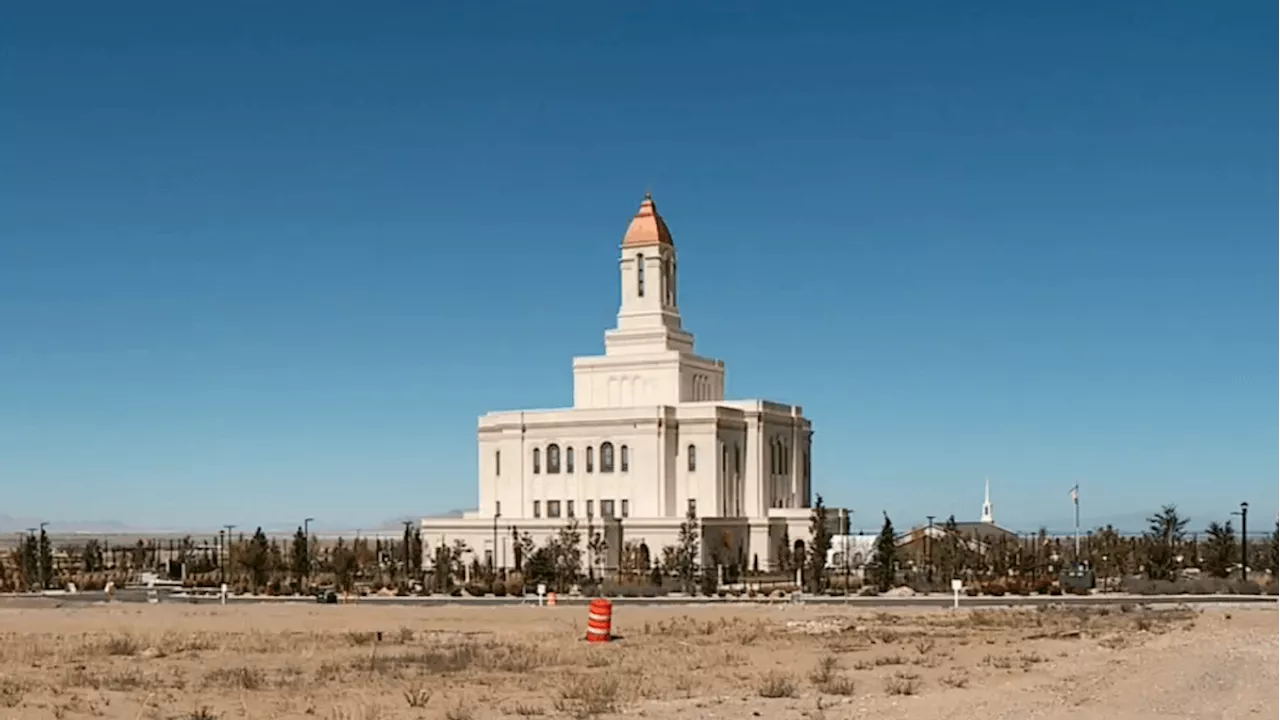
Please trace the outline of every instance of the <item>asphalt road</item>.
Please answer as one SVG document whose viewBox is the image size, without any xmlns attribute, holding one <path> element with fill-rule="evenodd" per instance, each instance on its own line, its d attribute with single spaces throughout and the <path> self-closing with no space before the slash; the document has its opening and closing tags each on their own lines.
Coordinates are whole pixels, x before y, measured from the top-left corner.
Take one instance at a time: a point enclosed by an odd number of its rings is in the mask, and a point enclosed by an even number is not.
<svg viewBox="0 0 1280 720">
<path fill-rule="evenodd" d="M 960 607 L 968 608 L 1030 607 L 1048 605 L 1099 606 L 1132 603 L 1151 605 L 1187 604 L 1198 605 L 1226 604 L 1277 605 L 1276 596 L 1248 595 L 1109 595 L 1082 596 L 1040 596 L 960 597 Z M 805 596 L 802 603 L 809 605 L 840 606 L 863 609 L 951 607 L 953 602 L 951 596 L 932 595 L 907 597 L 857 597 Z M 441 596 L 409 597 L 361 597 L 357 604 L 371 606 L 387 605 L 436 607 L 452 605 L 483 606 L 514 606 L 536 604 L 536 597 L 486 597 L 464 598 Z M 0 596 L 0 606 L 56 607 L 91 605 L 106 602 L 105 592 L 84 592 L 75 594 L 33 594 Z M 721 603 L 754 603 L 780 605 L 790 602 L 782 599 L 754 600 L 669 596 L 658 598 L 612 598 L 615 605 L 653 606 L 710 605 Z M 219 604 L 217 596 L 186 596 L 163 590 L 157 590 L 158 601 L 165 604 Z M 269 599 L 231 596 L 226 604 L 233 605 L 289 602 L 315 604 L 315 599 L 307 597 Z M 147 603 L 147 590 L 130 588 L 116 591 L 114 603 Z M 585 606 L 591 598 L 572 598 L 560 596 L 559 606 Z"/>
</svg>

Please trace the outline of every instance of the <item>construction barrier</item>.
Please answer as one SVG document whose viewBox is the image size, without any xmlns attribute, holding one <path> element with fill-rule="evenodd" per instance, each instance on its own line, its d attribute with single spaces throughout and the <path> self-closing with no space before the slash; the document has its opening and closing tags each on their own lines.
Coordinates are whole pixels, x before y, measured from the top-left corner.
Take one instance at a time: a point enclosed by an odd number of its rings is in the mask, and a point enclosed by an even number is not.
<svg viewBox="0 0 1280 720">
<path fill-rule="evenodd" d="M 610 642 L 612 638 L 611 633 L 612 601 L 602 598 L 598 598 L 591 601 L 589 606 L 588 623 L 586 638 L 587 642 Z"/>
<path fill-rule="evenodd" d="M 557 606 L 557 597 L 555 592 L 548 592 L 546 596 L 546 602 L 547 606 L 552 607 Z"/>
</svg>

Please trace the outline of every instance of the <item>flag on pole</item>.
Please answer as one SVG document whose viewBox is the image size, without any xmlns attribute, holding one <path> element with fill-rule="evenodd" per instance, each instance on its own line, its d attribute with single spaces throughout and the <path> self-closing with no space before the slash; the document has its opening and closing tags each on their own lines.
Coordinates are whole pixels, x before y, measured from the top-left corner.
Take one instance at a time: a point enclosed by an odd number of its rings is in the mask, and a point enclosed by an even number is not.
<svg viewBox="0 0 1280 720">
<path fill-rule="evenodd" d="M 1079 497 L 1078 484 L 1071 489 L 1071 496 L 1074 504 L 1078 505 L 1079 501 Z"/>
</svg>

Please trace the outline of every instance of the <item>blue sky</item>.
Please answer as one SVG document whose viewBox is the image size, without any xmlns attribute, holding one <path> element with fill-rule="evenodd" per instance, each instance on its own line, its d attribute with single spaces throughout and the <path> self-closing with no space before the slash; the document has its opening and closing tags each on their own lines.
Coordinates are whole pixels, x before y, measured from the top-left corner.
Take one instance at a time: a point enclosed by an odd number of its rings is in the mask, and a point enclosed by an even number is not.
<svg viewBox="0 0 1280 720">
<path fill-rule="evenodd" d="M 1277 499 L 1275 5 L 1187 2 L 983 3 L 814 3 L 800 11 L 781 3 L 94 3 L 10 6 L 0 38 L 0 513 L 70 520 L 111 518 L 142 526 L 295 522 L 306 514 L 347 527 L 475 504 L 475 418 L 486 410 L 566 406 L 571 400 L 570 356 L 598 352 L 617 308 L 616 245 L 649 184 L 681 252 L 681 309 L 702 353 L 727 360 L 729 394 L 801 403 L 815 423 L 815 487 L 869 526 L 886 510 L 903 526 L 933 515 L 976 519 L 989 475 L 999 520 L 1013 526 L 1070 526 L 1069 488 L 1079 481 L 1085 518 L 1135 515 L 1175 501 L 1201 526 L 1248 499 L 1266 524 Z"/>
</svg>

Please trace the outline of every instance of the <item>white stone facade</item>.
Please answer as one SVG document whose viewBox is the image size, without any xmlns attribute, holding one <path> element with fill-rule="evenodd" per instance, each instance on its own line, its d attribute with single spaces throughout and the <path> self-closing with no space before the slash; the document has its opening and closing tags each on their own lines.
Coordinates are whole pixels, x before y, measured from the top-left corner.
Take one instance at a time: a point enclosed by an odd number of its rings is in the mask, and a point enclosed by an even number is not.
<svg viewBox="0 0 1280 720">
<path fill-rule="evenodd" d="M 648 195 L 623 239 L 619 264 L 621 300 L 616 327 L 605 332 L 605 354 L 573 359 L 574 395 L 572 408 L 492 412 L 481 417 L 478 426 L 479 509 L 459 519 L 425 519 L 421 526 L 427 547 L 462 539 L 478 554 L 505 568 L 513 562 L 512 528 L 543 542 L 571 518 L 616 528 L 623 542 L 644 544 L 655 559 L 663 546 L 673 545 L 690 506 L 700 519 L 704 563 L 739 563 L 764 569 L 771 567 L 784 534 L 793 541 L 807 541 L 811 490 L 812 427 L 800 407 L 760 400 L 724 400 L 724 362 L 694 354 L 694 336 L 683 328 L 678 308 L 676 251 L 671 235 Z"/>
</svg>

